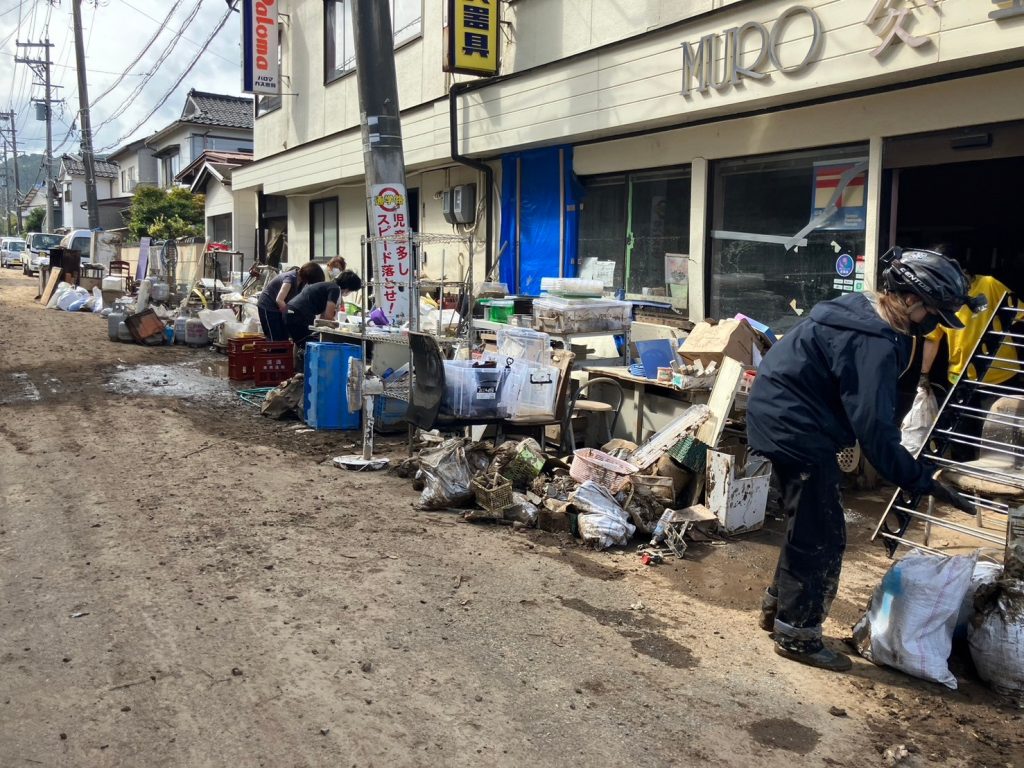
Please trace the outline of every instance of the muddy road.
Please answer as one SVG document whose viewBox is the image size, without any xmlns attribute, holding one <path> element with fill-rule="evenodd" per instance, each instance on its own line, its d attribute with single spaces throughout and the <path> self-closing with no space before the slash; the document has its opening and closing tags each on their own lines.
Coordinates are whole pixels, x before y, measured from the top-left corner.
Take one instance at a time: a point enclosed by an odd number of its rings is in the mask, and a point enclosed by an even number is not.
<svg viewBox="0 0 1024 768">
<path fill-rule="evenodd" d="M 686 561 L 644 569 L 630 551 L 594 553 L 548 534 L 466 523 L 449 514 L 418 512 L 410 482 L 385 475 L 348 475 L 329 460 L 353 448 L 354 434 L 297 432 L 294 423 L 266 421 L 237 397 L 225 379 L 225 359 L 211 352 L 110 343 L 101 317 L 44 310 L 33 301 L 35 281 L 4 270 L 0 288 L 0 766 L 663 766 L 883 766 L 886 748 L 906 745 L 904 765 L 989 766 L 1024 765 L 1021 716 L 1002 707 L 967 673 L 956 693 L 856 660 L 852 673 L 836 676 L 781 660 L 756 624 L 756 607 L 781 539 L 777 526 L 721 546 L 693 545 Z M 866 538 L 883 497 L 851 495 L 851 551 L 827 635 L 844 638 L 887 562 Z"/>
</svg>

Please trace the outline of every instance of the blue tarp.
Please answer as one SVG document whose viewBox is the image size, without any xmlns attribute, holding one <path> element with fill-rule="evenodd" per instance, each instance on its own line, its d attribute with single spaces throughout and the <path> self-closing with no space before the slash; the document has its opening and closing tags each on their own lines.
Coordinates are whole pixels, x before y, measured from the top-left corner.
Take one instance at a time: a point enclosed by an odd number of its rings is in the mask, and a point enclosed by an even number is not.
<svg viewBox="0 0 1024 768">
<path fill-rule="evenodd" d="M 498 249 L 501 253 L 500 280 L 508 285 L 510 292 L 526 295 L 539 295 L 541 277 L 576 276 L 579 205 L 584 189 L 573 174 L 572 146 L 560 146 L 509 154 L 503 157 L 501 221 Z M 560 187 L 564 180 L 565 219 L 564 242 L 560 239 L 560 208 L 563 192 Z"/>
</svg>

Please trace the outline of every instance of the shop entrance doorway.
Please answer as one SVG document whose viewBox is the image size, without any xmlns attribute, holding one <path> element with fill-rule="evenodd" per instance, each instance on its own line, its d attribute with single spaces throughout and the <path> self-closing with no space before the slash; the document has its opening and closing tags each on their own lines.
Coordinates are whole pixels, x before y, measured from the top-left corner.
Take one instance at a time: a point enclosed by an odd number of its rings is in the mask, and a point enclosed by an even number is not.
<svg viewBox="0 0 1024 768">
<path fill-rule="evenodd" d="M 994 127 L 970 128 L 947 133 L 890 140 L 885 146 L 886 182 L 883 187 L 889 200 L 883 200 L 882 254 L 892 245 L 927 248 L 940 244 L 949 244 L 952 253 L 970 273 L 993 275 L 1019 295 L 1024 293 L 1024 239 L 1020 225 L 1022 211 L 1019 191 L 1024 172 L 1024 125 L 1011 124 Z"/>
</svg>

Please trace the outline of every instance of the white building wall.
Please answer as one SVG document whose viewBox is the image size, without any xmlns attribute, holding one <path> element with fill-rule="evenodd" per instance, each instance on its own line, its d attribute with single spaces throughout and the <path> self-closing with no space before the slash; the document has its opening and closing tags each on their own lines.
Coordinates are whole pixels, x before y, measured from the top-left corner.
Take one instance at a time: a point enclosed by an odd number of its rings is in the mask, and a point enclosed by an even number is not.
<svg viewBox="0 0 1024 768">
<path fill-rule="evenodd" d="M 232 241 L 234 249 L 245 254 L 247 261 L 255 258 L 256 250 L 255 230 L 257 225 L 256 197 L 246 190 L 242 192 L 232 192 Z"/>
</svg>

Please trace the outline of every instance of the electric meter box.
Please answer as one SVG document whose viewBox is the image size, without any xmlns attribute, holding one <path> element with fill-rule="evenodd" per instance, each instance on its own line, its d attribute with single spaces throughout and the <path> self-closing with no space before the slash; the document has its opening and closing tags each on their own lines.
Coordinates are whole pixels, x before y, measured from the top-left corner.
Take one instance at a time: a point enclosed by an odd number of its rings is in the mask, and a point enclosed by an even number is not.
<svg viewBox="0 0 1024 768">
<path fill-rule="evenodd" d="M 445 221 L 451 224 L 470 224 L 475 220 L 476 198 L 476 184 L 465 184 L 455 186 L 443 191 L 442 204 L 442 211 Z"/>
</svg>

